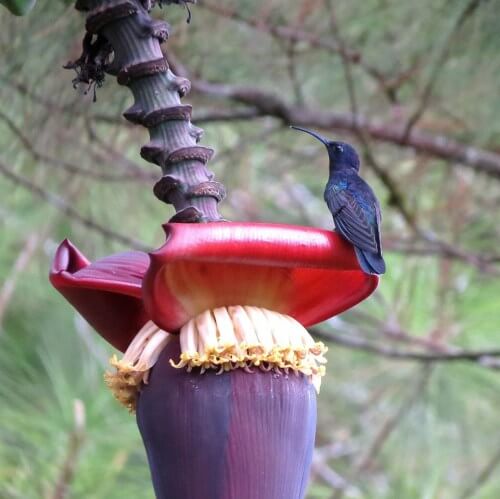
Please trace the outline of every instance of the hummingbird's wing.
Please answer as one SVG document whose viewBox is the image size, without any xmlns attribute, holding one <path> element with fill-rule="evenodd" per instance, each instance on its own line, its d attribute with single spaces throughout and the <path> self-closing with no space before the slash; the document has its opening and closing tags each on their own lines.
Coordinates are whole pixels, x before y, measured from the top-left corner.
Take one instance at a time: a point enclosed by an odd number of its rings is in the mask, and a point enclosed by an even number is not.
<svg viewBox="0 0 500 499">
<path fill-rule="evenodd" d="M 381 235 L 380 233 L 381 219 L 382 219 L 380 207 L 378 200 L 376 203 L 375 201 L 376 219 L 376 228 L 375 232 L 377 245 L 378 249 L 378 253 L 381 257 L 382 255 Z"/>
<path fill-rule="evenodd" d="M 380 233 L 379 229 L 380 221 L 380 213 L 376 201 L 373 206 L 368 206 L 368 209 L 374 209 L 374 217 L 367 216 L 366 212 L 354 195 L 347 189 L 330 189 L 328 194 L 325 198 L 328 206 L 333 215 L 336 228 L 343 236 L 355 246 L 363 250 L 381 255 L 380 242 Z"/>
</svg>

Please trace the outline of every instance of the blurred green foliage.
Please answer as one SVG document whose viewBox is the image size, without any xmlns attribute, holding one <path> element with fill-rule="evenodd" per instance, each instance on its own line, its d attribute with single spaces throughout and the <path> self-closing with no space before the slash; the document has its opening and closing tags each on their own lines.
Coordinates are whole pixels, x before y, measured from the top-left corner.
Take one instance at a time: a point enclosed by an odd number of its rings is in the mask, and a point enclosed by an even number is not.
<svg viewBox="0 0 500 499">
<path fill-rule="evenodd" d="M 4 5 L 11 13 L 15 15 L 20 16 L 24 15 L 32 9 L 36 2 L 36 0 L 0 0 L 0 4 Z"/>
<path fill-rule="evenodd" d="M 112 351 L 49 285 L 46 275 L 57 242 L 68 236 L 92 259 L 127 248 L 71 218 L 24 187 L 0 175 L 0 498 L 52 498 L 68 463 L 75 426 L 74 400 L 83 401 L 86 417 L 83 440 L 73 464 L 75 469 L 65 498 L 153 498 L 144 449 L 134 420 L 114 400 L 101 379 Z M 397 360 L 330 344 L 328 372 L 319 397 L 318 458 L 327 454 L 324 463 L 348 483 L 343 496 L 392 499 L 455 498 L 465 493 L 499 450 L 500 377 L 497 370 L 473 362 L 428 364 Z M 159 204 L 151 193 L 152 178 L 138 178 L 136 167 L 146 175 L 158 173 L 139 158 L 139 147 L 147 141 L 146 131 L 126 125 L 119 115 L 132 103 L 130 93 L 110 79 L 97 95 L 97 104 L 71 88 L 71 74 L 60 66 L 79 55 L 84 20 L 71 7 L 47 0 L 40 0 L 29 16 L 15 20 L 4 9 L 0 13 L 0 161 L 20 176 L 62 198 L 85 217 L 155 248 L 163 242 L 160 225 L 172 215 L 172 208 Z M 445 259 L 441 254 L 416 255 L 411 251 L 387 251 L 388 272 L 372 299 L 324 325 L 332 332 L 367 339 L 380 345 L 407 350 L 437 348 L 498 349 L 500 322 L 498 266 L 480 268 L 469 261 Z M 218 153 L 211 167 L 230 193 L 221 210 L 228 219 L 253 219 L 329 227 L 333 226 L 321 196 L 326 178 L 326 156 L 318 144 L 296 134 L 271 117 L 252 120 L 206 123 L 203 143 L 215 147 Z M 184 10 L 173 7 L 160 11 L 175 28 L 167 46 L 201 79 L 250 85 L 276 92 L 288 101 L 318 108 L 350 111 L 341 58 L 301 42 L 293 45 L 201 7 L 194 7 L 192 24 L 186 26 Z M 352 67 L 359 107 L 365 115 L 396 123 L 416 108 L 447 31 L 464 2 L 456 0 L 408 2 L 369 0 L 362 2 L 335 1 L 336 21 L 346 41 L 362 53 L 362 60 L 390 76 L 414 66 L 416 71 L 398 90 L 398 101 L 391 104 L 359 64 Z M 457 164 L 421 155 L 394 145 L 372 142 L 373 153 L 398 185 L 421 227 L 471 255 L 498 255 L 499 229 L 498 218 L 499 181 Z M 500 35 L 495 2 L 483 2 L 462 28 L 439 75 L 429 108 L 418 125 L 420 129 L 500 152 L 500 120 L 498 97 Z M 271 25 L 287 25 L 332 41 L 334 35 L 324 1 L 239 2 L 220 2 L 246 17 L 259 18 Z M 418 245 L 377 175 L 367 166 L 362 171 L 384 204 L 383 238 L 389 243 L 403 240 Z M 233 109 L 236 104 L 194 93 L 186 99 L 200 115 L 216 109 Z M 474 498 L 500 498 L 500 467 L 495 467 L 477 488 Z M 319 499 L 334 497 L 328 477 L 315 465 L 308 497 Z M 133 176 L 122 181 L 97 179 L 87 172 Z M 61 159 L 85 170 L 75 174 L 56 162 Z M 2 310 L 2 299 L 8 282 L 13 282 L 13 292 Z M 326 132 L 357 144 L 353 135 Z M 23 252 L 30 257 L 22 266 L 18 260 Z"/>
</svg>

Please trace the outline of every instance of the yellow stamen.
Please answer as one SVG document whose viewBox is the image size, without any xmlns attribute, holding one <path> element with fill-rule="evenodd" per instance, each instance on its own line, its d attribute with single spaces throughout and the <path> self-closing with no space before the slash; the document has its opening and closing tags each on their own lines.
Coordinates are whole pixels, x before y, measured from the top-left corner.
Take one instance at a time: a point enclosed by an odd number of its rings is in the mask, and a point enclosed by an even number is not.
<svg viewBox="0 0 500 499">
<path fill-rule="evenodd" d="M 202 373 L 209 369 L 215 370 L 220 374 L 239 368 L 251 373 L 254 366 L 265 371 L 270 370 L 301 373 L 308 377 L 319 393 L 321 378 L 325 373 L 325 354 L 327 349 L 323 343 L 314 341 L 307 331 L 301 324 L 291 317 L 261 308 L 246 306 L 233 306 L 228 308 L 222 307 L 204 312 L 188 322 L 181 330 L 180 335 L 181 354 L 179 362 L 169 361 L 174 368 L 186 368 L 189 372 L 195 367 L 201 367 Z"/>
<path fill-rule="evenodd" d="M 253 367 L 268 371 L 301 373 L 308 377 L 319 393 L 321 378 L 325 373 L 325 354 L 327 349 L 323 343 L 314 341 L 307 331 L 301 324 L 291 317 L 261 308 L 246 306 L 232 306 L 227 308 L 223 307 L 205 311 L 184 325 L 180 333 L 181 354 L 177 363 L 170 359 L 170 364 L 175 368 L 186 368 L 188 373 L 199 366 L 201 374 L 209 369 L 216 370 L 217 375 L 239 368 L 249 373 L 253 373 Z M 172 336 L 149 321 L 136 335 L 121 360 L 114 355 L 109 362 L 117 371 L 105 373 L 105 380 L 117 400 L 128 408 L 130 412 L 134 412 L 138 393 L 143 384 L 147 384 L 150 370 L 157 361 L 161 352 Z"/>
<path fill-rule="evenodd" d="M 149 321 L 137 334 L 125 353 L 121 361 L 114 354 L 110 360 L 110 364 L 117 370 L 114 372 L 106 372 L 104 376 L 106 383 L 113 393 L 116 399 L 132 412 L 135 412 L 136 398 L 142 384 L 147 384 L 150 369 L 156 362 L 162 350 L 171 338 L 170 334 L 158 328 L 153 322 Z"/>
</svg>

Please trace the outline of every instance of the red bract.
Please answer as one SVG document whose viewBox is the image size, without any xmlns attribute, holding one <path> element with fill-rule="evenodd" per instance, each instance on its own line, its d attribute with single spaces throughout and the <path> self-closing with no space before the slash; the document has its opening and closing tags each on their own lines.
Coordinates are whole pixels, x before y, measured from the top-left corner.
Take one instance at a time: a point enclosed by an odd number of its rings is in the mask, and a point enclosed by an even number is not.
<svg viewBox="0 0 500 499">
<path fill-rule="evenodd" d="M 146 307 L 153 321 L 167 331 L 176 331 L 191 318 L 208 309 L 233 305 L 252 305 L 292 316 L 304 325 L 309 326 L 333 316 L 355 305 L 373 292 L 378 283 L 378 277 L 361 272 L 351 245 L 333 231 L 287 225 L 250 223 L 219 223 L 215 224 L 165 224 L 167 240 L 164 246 L 151 254 L 151 263 L 143 283 L 143 296 Z"/>
<path fill-rule="evenodd" d="M 290 315 L 307 327 L 340 313 L 361 301 L 375 291 L 379 277 L 361 272 L 351 245 L 332 231 L 287 225 L 250 223 L 212 223 L 208 224 L 168 224 L 164 226 L 167 237 L 165 245 L 150 255 L 150 263 L 146 253 L 130 252 L 109 256 L 90 264 L 69 241 L 64 241 L 57 251 L 50 275 L 52 283 L 106 340 L 123 352 L 135 334 L 147 320 L 152 319 L 159 327 L 175 333 L 190 319 L 205 310 L 223 306 L 240 305 L 251 305 Z"/>
<path fill-rule="evenodd" d="M 53 285 L 103 337 L 117 349 L 124 351 L 139 330 L 149 319 L 144 309 L 141 289 L 143 277 L 149 264 L 149 256 L 144 252 L 129 252 L 112 255 L 90 263 L 69 240 L 65 240 L 60 245 L 55 255 L 50 272 L 50 280 Z"/>
</svg>

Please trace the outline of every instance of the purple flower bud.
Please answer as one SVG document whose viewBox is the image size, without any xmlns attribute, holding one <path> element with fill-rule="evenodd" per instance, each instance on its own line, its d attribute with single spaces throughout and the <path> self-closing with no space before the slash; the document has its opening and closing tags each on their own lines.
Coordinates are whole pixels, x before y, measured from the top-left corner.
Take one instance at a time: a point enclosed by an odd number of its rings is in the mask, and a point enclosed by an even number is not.
<svg viewBox="0 0 500 499">
<path fill-rule="evenodd" d="M 316 395 L 313 385 L 302 375 L 256 371 L 248 373 L 240 369 L 218 375 L 212 369 L 201 374 L 198 368 L 189 372 L 173 368 L 168 361 L 172 358 L 177 359 L 180 352 L 179 343 L 176 339 L 168 344 L 151 371 L 149 383 L 142 388 L 137 402 L 137 420 L 147 452 L 156 496 L 160 499 L 292 499 L 304 497 L 309 476 L 316 425 Z"/>
</svg>

